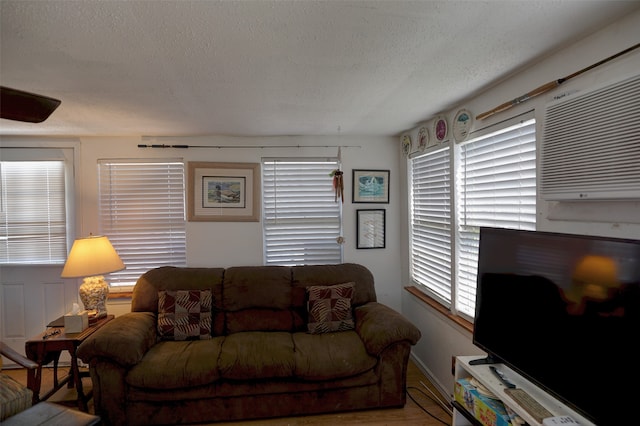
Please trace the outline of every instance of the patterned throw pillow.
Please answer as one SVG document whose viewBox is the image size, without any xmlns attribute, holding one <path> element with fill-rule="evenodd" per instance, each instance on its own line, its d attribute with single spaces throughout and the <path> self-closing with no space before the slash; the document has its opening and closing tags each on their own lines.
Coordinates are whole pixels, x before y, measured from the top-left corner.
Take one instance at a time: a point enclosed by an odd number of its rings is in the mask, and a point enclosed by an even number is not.
<svg viewBox="0 0 640 426">
<path fill-rule="evenodd" d="M 351 298 L 352 300 L 355 284 L 352 282 L 330 286 L 313 286 L 307 287 L 308 299 L 307 305 L 308 313 L 308 332 L 312 334 L 318 334 L 336 331 L 340 331 L 351 330 L 355 328 L 352 311 Z"/>
<path fill-rule="evenodd" d="M 158 334 L 162 340 L 205 340 L 211 338 L 212 318 L 212 294 L 210 290 L 164 290 L 158 292 Z"/>
</svg>

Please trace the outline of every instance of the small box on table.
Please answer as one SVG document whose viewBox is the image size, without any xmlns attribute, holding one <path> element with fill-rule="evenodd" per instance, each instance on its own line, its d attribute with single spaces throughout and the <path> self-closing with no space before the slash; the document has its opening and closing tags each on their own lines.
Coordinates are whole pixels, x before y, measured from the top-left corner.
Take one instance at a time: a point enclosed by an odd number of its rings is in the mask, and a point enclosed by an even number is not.
<svg viewBox="0 0 640 426">
<path fill-rule="evenodd" d="M 455 393 L 454 391 L 455 400 L 459 403 L 480 422 L 485 426 L 511 426 L 510 418 L 502 402 L 481 394 L 467 379 L 459 379 L 455 384 Z"/>
<path fill-rule="evenodd" d="M 88 328 L 88 311 L 84 310 L 74 314 L 70 312 L 64 315 L 64 321 L 65 333 L 79 333 Z"/>
</svg>

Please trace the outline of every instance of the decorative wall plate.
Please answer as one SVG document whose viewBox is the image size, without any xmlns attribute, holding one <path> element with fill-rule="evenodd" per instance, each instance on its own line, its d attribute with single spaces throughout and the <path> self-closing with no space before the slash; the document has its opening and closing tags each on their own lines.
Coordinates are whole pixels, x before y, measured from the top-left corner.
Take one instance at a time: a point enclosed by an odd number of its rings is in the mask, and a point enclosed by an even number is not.
<svg viewBox="0 0 640 426">
<path fill-rule="evenodd" d="M 438 144 L 442 142 L 447 138 L 448 132 L 448 124 L 446 118 L 441 115 L 437 117 L 434 122 L 433 135 Z"/>
<path fill-rule="evenodd" d="M 455 141 L 460 142 L 464 141 L 468 136 L 471 130 L 473 123 L 473 119 L 472 115 L 469 111 L 465 109 L 460 109 L 456 114 L 453 121 L 452 126 L 452 133 Z"/>
<path fill-rule="evenodd" d="M 423 151 L 427 148 L 429 140 L 429 135 L 428 130 L 425 126 L 421 126 L 419 130 L 418 135 L 418 147 L 419 151 Z"/>
<path fill-rule="evenodd" d="M 401 140 L 402 146 L 402 151 L 405 156 L 408 156 L 411 151 L 411 139 L 409 135 L 405 134 L 406 135 L 403 135 Z"/>
</svg>

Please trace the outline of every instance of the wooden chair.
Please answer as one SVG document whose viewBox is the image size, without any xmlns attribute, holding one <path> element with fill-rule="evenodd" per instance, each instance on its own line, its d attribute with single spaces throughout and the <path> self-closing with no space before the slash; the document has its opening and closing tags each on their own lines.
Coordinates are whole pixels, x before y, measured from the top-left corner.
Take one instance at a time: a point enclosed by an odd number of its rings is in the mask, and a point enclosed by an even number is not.
<svg viewBox="0 0 640 426">
<path fill-rule="evenodd" d="M 31 407 L 33 394 L 31 390 L 24 386 L 8 375 L 2 373 L 2 356 L 3 356 L 13 361 L 23 368 L 32 369 L 37 368 L 37 364 L 19 353 L 7 345 L 0 341 L 0 424 L 9 417 L 21 412 Z"/>
</svg>

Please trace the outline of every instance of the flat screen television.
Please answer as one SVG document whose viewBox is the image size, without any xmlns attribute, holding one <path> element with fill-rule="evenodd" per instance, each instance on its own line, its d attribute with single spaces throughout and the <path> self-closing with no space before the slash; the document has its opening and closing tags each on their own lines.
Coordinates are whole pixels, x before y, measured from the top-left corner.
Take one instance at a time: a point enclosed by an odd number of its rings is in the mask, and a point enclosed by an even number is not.
<svg viewBox="0 0 640 426">
<path fill-rule="evenodd" d="M 488 357 L 478 362 L 503 363 L 554 396 L 597 425 L 615 425 L 640 424 L 640 352 L 637 348 L 640 343 L 640 241 L 636 240 L 532 231 L 514 230 L 484 227 L 480 231 L 476 306 L 473 343 L 487 353 Z"/>
</svg>

